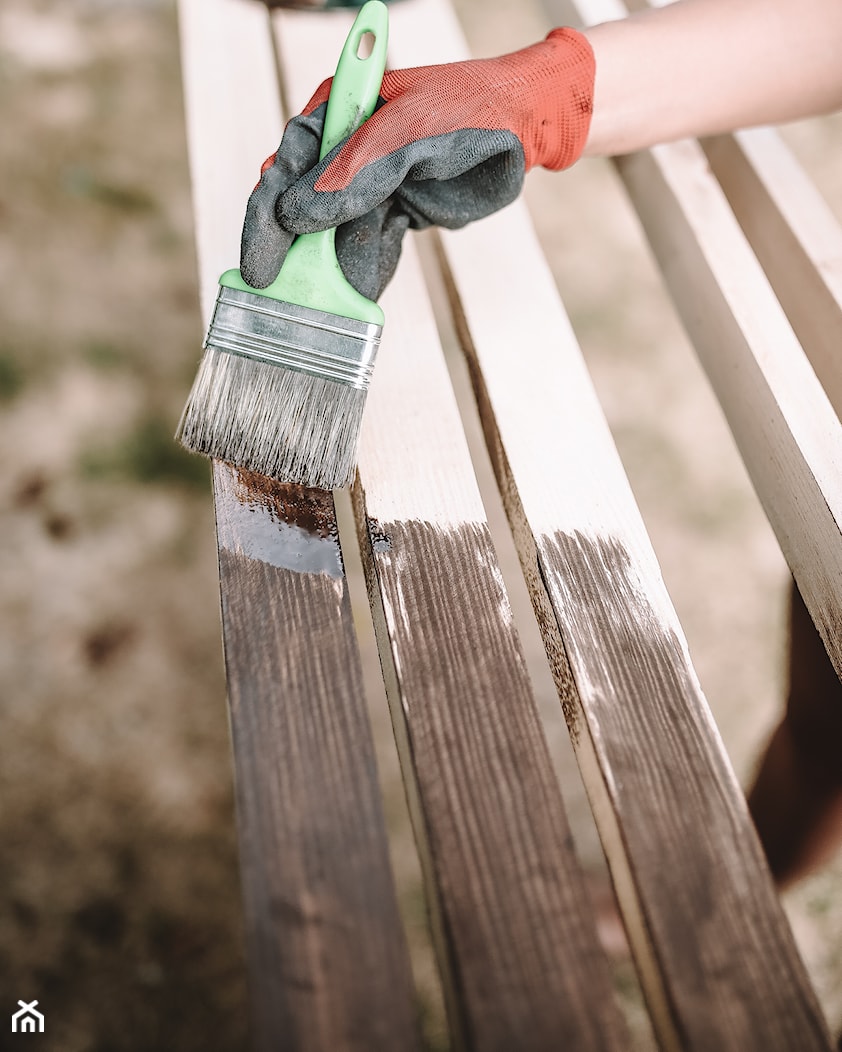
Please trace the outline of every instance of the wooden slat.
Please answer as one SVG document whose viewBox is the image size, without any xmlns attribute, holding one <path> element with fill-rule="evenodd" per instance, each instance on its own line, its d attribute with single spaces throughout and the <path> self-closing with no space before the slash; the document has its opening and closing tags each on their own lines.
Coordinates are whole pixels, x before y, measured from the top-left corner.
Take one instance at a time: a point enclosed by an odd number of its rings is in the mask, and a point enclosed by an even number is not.
<svg viewBox="0 0 842 1052">
<path fill-rule="evenodd" d="M 391 872 L 357 646 L 330 494 L 283 486 L 215 464 L 214 476 L 222 604 L 249 959 L 259 1049 L 371 1051 L 417 1048 L 410 970 Z M 219 273 L 237 259 L 244 203 L 260 162 L 277 144 L 281 123 L 270 28 L 265 9 L 235 0 L 180 0 L 183 63 L 204 319 L 209 318 Z"/>
<path fill-rule="evenodd" d="M 399 279 L 383 300 L 391 332 L 360 455 L 359 480 L 354 496 L 385 675 L 405 768 L 411 771 L 415 819 L 428 872 L 438 890 L 437 911 L 465 1048 L 502 1050 L 519 1047 L 527 1033 L 530 1050 L 627 1048 L 613 1002 L 607 967 L 596 940 L 591 908 L 574 856 L 569 831 L 485 518 L 468 470 L 467 452 L 446 384 L 447 379 L 412 251 L 408 248 Z"/>
<path fill-rule="evenodd" d="M 520 262 L 519 277 L 502 268 L 498 284 L 480 270 L 494 248 L 480 228 L 446 240 L 484 427 L 576 749 L 654 1021 L 664 1047 L 743 1049 L 827 1048 L 823 1024 L 736 783 L 692 667 L 683 636 L 574 343 L 547 278 L 526 262 L 537 248 L 519 217 L 511 213 L 494 224 L 492 236 Z M 507 286 L 513 303 L 532 302 L 536 315 L 488 313 L 488 301 L 505 300 Z M 511 369 L 514 346 L 519 369 Z"/>
<path fill-rule="evenodd" d="M 627 1048 L 582 877 L 576 863 L 560 795 L 540 725 L 418 263 L 409 243 L 398 274 L 382 300 L 387 321 L 363 428 L 354 501 L 385 678 L 427 890 L 451 1026 L 458 1047 L 480 1050 L 577 1048 Z M 278 45 L 292 106 L 307 99 L 316 78 L 331 67 L 349 17 L 278 15 Z M 403 37 L 406 4 L 391 8 L 391 42 Z M 325 71 L 313 66 L 320 48 L 325 55 Z"/>
<path fill-rule="evenodd" d="M 836 672 L 842 677 L 842 431 L 832 407 L 842 399 L 839 356 L 842 283 L 842 233 L 825 203 L 772 130 L 757 130 L 708 139 L 711 163 L 732 195 L 753 248 L 745 244 L 696 143 L 675 143 L 616 162 L 661 264 L 673 298 L 723 408 L 755 488 Z M 606 17 L 606 3 L 617 13 L 667 5 L 665 0 L 573 0 L 587 23 Z M 661 214 L 656 183 L 666 190 L 671 221 Z M 711 294 L 703 304 L 699 291 L 708 287 Z M 764 266 L 775 292 L 760 275 Z M 792 328 L 805 345 L 800 348 Z"/>
<path fill-rule="evenodd" d="M 337 536 L 332 496 L 326 492 L 286 486 L 215 464 L 216 503 L 225 650 L 236 774 L 237 806 L 251 973 L 260 1048 L 314 1050 L 390 1050 L 417 1047 L 409 974 L 390 870 L 373 749 L 363 697 L 362 675 Z"/>
<path fill-rule="evenodd" d="M 826 1030 L 768 873 L 744 804 L 689 660 L 685 641 L 578 350 L 523 208 L 519 205 L 442 239 L 487 438 L 560 691 L 658 1033 L 663 1047 L 735 1049 L 829 1048 Z M 431 0 L 418 12 L 418 23 L 394 41 L 393 57 L 400 65 L 416 60 L 416 41 L 424 40 L 424 61 L 444 61 L 455 57 L 447 5 Z M 424 34 L 424 21 L 435 27 L 435 41 Z"/>
<path fill-rule="evenodd" d="M 183 86 L 184 92 L 202 318 L 204 323 L 210 319 L 221 273 L 237 261 L 245 203 L 243 199 L 255 182 L 254 156 L 266 156 L 275 148 L 283 126 L 267 12 L 259 5 L 251 5 L 233 0 L 179 0 L 179 19 Z"/>
<path fill-rule="evenodd" d="M 618 168 L 642 221 L 673 298 L 722 407 L 756 491 L 838 674 L 842 674 L 842 426 L 714 178 L 710 175 L 705 156 L 696 142 L 681 142 L 618 160 Z"/>
<path fill-rule="evenodd" d="M 780 301 L 835 410 L 842 418 L 842 226 L 796 159 L 774 129 L 762 128 L 701 141 L 709 162 Z"/>
<path fill-rule="evenodd" d="M 727 135 L 712 136 L 700 141 L 709 163 L 770 282 L 837 415 L 842 417 L 842 317 L 842 225 L 775 128 L 754 128 Z M 625 0 L 630 11 L 662 6 L 670 0 Z"/>
</svg>

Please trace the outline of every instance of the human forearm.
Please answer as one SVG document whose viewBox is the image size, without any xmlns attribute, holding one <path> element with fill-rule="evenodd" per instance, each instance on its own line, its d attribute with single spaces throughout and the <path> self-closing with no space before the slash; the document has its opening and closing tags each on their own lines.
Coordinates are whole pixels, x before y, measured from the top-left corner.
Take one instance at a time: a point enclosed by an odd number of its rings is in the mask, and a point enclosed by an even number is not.
<svg viewBox="0 0 842 1052">
<path fill-rule="evenodd" d="M 597 58 L 593 117 L 585 152 L 589 155 L 619 154 L 677 138 L 715 133 L 758 124 L 778 123 L 842 107 L 842 0 L 680 0 L 674 4 L 597 26 L 585 32 Z"/>
</svg>

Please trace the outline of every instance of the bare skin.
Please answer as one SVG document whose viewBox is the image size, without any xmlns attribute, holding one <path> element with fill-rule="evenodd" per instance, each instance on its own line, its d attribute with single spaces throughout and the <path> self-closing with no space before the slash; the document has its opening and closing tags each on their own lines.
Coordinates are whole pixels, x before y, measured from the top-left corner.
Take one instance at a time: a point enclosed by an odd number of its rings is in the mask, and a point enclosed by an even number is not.
<svg viewBox="0 0 842 1052">
<path fill-rule="evenodd" d="M 647 10 L 618 21 L 604 23 L 585 31 L 597 59 L 593 117 L 585 152 L 586 156 L 621 154 L 679 138 L 694 137 L 764 124 L 774 124 L 842 109 L 842 2 L 838 0 L 682 0 L 665 7 Z"/>
</svg>

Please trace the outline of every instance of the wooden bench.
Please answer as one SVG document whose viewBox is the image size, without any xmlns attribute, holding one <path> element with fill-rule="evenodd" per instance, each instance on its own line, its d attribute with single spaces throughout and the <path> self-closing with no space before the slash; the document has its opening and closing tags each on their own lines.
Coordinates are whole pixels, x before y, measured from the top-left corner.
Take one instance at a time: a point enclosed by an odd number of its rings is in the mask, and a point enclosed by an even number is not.
<svg viewBox="0 0 842 1052">
<path fill-rule="evenodd" d="M 443 354 L 440 332 L 453 325 L 467 361 L 486 441 L 603 848 L 658 1044 L 667 1049 L 806 1051 L 831 1047 L 827 1028 L 792 937 L 578 345 L 522 202 L 463 231 L 426 236 L 421 255 L 409 237 L 397 275 L 382 300 L 388 323 L 366 414 L 352 501 L 356 531 L 339 530 L 334 495 L 282 485 L 214 464 L 223 621 L 256 1042 L 260 1049 L 399 1051 L 421 1048 L 406 939 L 397 904 L 356 631 L 342 556 L 359 545 L 425 889 L 453 1047 L 479 1050 L 630 1049 L 630 1043 L 571 836 Z M 758 131 L 703 143 L 681 142 L 615 162 L 728 419 L 771 524 L 837 670 L 842 672 L 842 452 L 840 355 L 842 234 L 774 132 Z M 334 63 L 350 14 L 271 12 L 252 0 L 179 0 L 203 317 L 210 315 L 219 274 L 237 258 L 244 197 L 290 115 Z M 447 0 L 403 0 L 391 7 L 390 63 L 408 65 L 464 58 L 467 48 Z M 588 23 L 622 13 L 613 3 L 578 0 L 551 8 L 554 22 Z"/>
</svg>

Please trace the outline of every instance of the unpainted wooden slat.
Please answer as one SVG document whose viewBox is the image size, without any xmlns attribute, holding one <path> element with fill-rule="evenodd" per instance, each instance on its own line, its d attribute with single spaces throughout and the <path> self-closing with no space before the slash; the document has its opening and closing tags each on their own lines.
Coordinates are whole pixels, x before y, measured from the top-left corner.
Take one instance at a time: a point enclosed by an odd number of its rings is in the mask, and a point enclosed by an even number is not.
<svg viewBox="0 0 842 1052">
<path fill-rule="evenodd" d="M 732 135 L 717 135 L 700 140 L 711 166 L 835 410 L 842 417 L 842 297 L 842 225 L 797 159 L 774 127 L 744 129 Z M 630 11 L 663 6 L 671 0 L 625 0 Z"/>
<path fill-rule="evenodd" d="M 680 627 L 573 335 L 523 207 L 519 205 L 442 238 L 457 314 L 474 379 L 487 439 L 607 854 L 660 1042 L 667 1048 L 758 1049 L 829 1048 L 827 1032 L 763 858 L 745 806 L 691 664 Z M 416 11 L 419 20 L 392 50 L 396 65 L 455 58 L 452 38 L 439 43 L 450 15 L 445 0 L 431 0 Z"/>
<path fill-rule="evenodd" d="M 707 164 L 699 145 L 684 141 L 618 160 L 618 169 L 637 210 L 679 312 L 722 407 L 756 491 L 837 673 L 842 674 L 842 426 Z"/>
<path fill-rule="evenodd" d="M 701 144 L 714 172 L 779 299 L 838 416 L 842 415 L 842 226 L 800 164 L 775 130 L 763 128 L 704 139 Z"/>
<path fill-rule="evenodd" d="M 560 793 L 548 753 L 477 487 L 414 246 L 409 242 L 396 277 L 382 299 L 386 317 L 383 342 L 366 410 L 353 497 L 386 684 L 426 883 L 450 1018 L 457 1046 L 476 1050 L 621 1049 L 627 1047 L 584 883 L 576 862 Z M 306 100 L 315 81 L 328 72 L 348 24 L 348 16 L 278 14 L 278 48 L 292 106 Z M 404 35 L 408 2 L 390 8 L 392 49 Z M 316 68 L 313 55 L 324 53 L 324 69 Z"/>
<path fill-rule="evenodd" d="M 723 179 L 723 189 L 734 197 L 735 213 L 753 245 L 744 244 L 695 143 L 670 144 L 616 163 L 655 249 L 672 295 L 723 408 L 752 481 L 837 674 L 842 673 L 842 427 L 837 426 L 842 389 L 839 358 L 842 281 L 842 232 L 822 198 L 771 129 L 757 129 L 707 140 L 711 152 L 708 161 Z M 618 13 L 666 5 L 665 0 L 573 0 L 587 23 L 605 17 L 604 4 L 612 4 Z M 659 215 L 653 182 L 669 187 L 670 212 L 682 222 L 666 224 Z M 698 293 L 709 277 L 717 286 L 703 309 Z M 782 318 L 787 314 L 797 339 Z M 763 267 L 772 288 L 760 277 Z"/>
<path fill-rule="evenodd" d="M 182 72 L 200 288 L 202 322 L 209 322 L 217 292 L 219 275 L 237 262 L 245 201 L 255 181 L 254 157 L 265 157 L 274 149 L 283 125 L 267 10 L 261 5 L 232 0 L 178 0 Z"/>
<path fill-rule="evenodd" d="M 412 1049 L 418 1046 L 410 968 L 392 877 L 357 646 L 330 494 L 280 484 L 216 463 L 214 481 L 222 604 L 248 952 L 258 1048 L 322 1052 Z M 236 262 L 245 201 L 261 160 L 276 145 L 281 123 L 270 26 L 265 8 L 236 0 L 180 0 L 184 76 L 204 320 L 210 316 L 219 273 Z"/>
</svg>

